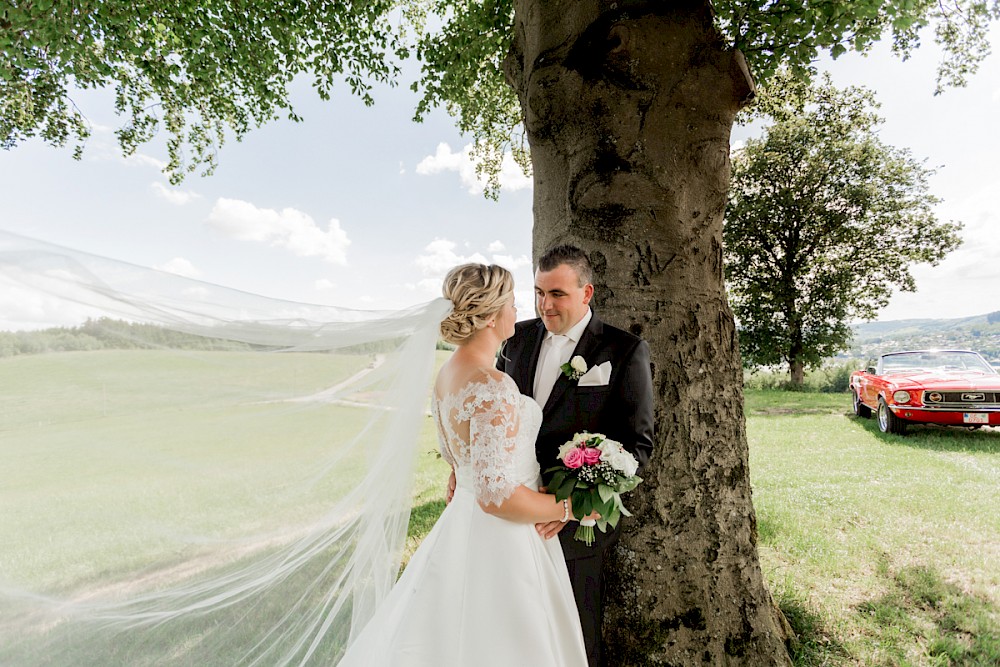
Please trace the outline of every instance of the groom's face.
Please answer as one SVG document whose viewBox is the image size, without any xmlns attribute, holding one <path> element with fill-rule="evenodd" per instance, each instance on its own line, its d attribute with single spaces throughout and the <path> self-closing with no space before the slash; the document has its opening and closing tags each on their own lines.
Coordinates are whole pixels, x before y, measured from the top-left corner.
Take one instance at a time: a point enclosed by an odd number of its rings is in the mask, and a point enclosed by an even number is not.
<svg viewBox="0 0 1000 667">
<path fill-rule="evenodd" d="M 593 285 L 587 284 L 581 286 L 579 276 L 573 268 L 565 264 L 561 264 L 550 271 L 535 271 L 535 284 L 536 308 L 547 330 L 555 334 L 564 334 L 582 319 L 588 310 L 590 301 L 593 295 Z"/>
</svg>

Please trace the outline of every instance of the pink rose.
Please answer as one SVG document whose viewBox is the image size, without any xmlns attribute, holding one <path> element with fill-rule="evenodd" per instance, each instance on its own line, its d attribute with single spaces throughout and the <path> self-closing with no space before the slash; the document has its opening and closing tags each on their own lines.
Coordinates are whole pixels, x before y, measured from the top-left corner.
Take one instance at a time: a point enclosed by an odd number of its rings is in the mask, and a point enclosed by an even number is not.
<svg viewBox="0 0 1000 667">
<path fill-rule="evenodd" d="M 586 465 L 593 465 L 599 463 L 602 453 L 599 449 L 588 447 L 583 450 L 583 463 Z"/>
<path fill-rule="evenodd" d="M 580 448 L 574 448 L 567 452 L 563 460 L 564 464 L 567 468 L 574 469 L 581 467 L 584 464 L 585 458 L 584 450 Z"/>
</svg>

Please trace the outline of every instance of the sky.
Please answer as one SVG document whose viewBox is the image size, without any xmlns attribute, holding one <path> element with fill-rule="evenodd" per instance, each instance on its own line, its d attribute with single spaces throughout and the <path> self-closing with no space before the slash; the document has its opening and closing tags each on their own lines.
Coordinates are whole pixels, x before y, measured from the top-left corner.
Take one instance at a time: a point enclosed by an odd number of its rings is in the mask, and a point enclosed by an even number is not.
<svg viewBox="0 0 1000 667">
<path fill-rule="evenodd" d="M 293 87 L 293 103 L 305 122 L 277 121 L 253 131 L 241 142 L 230 141 L 219 150 L 216 174 L 206 178 L 193 174 L 175 188 L 161 172 L 167 155 L 162 136 L 127 159 L 120 154 L 112 131 L 124 122 L 114 115 L 111 94 L 101 90 L 73 96 L 94 128 L 81 161 L 73 161 L 70 148 L 52 148 L 35 139 L 0 154 L 0 229 L 89 252 L 275 298 L 364 309 L 395 309 L 439 297 L 441 280 L 448 268 L 465 261 L 488 261 L 508 266 L 516 275 L 519 318 L 532 317 L 531 224 L 531 183 L 511 162 L 504 171 L 499 202 L 485 199 L 467 156 L 470 137 L 459 135 L 447 113 L 436 111 L 420 124 L 411 121 L 417 99 L 406 80 L 398 88 L 377 87 L 374 107 L 367 107 L 343 87 L 326 103 L 303 82 Z M 818 64 L 839 86 L 862 85 L 875 90 L 885 122 L 880 133 L 884 142 L 906 148 L 936 171 L 930 191 L 944 201 L 937 207 L 938 218 L 963 222 L 964 245 L 935 267 L 915 265 L 916 294 L 897 293 L 877 319 L 950 318 L 980 315 L 1000 308 L 1000 212 L 1000 170 L 994 157 L 1000 153 L 1000 53 L 989 56 L 967 87 L 933 95 L 939 53 L 927 35 L 926 44 L 904 63 L 882 46 L 866 58 L 852 54 Z M 758 127 L 734 127 L 733 148 L 761 131 Z M 0 297 L 6 320 L 16 319 L 18 304 Z M 991 32 L 991 44 L 1000 48 L 1000 25 Z"/>
</svg>

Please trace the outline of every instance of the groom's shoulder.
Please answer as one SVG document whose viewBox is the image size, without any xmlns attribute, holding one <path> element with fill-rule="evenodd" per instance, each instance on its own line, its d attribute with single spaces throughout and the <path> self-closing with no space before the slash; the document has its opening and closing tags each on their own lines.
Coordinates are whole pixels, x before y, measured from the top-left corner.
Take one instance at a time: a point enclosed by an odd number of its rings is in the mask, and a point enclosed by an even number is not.
<svg viewBox="0 0 1000 667">
<path fill-rule="evenodd" d="M 612 325 L 602 320 L 600 321 L 601 331 L 601 335 L 607 339 L 616 341 L 626 345 L 633 346 L 639 344 L 643 339 L 635 334 Z"/>
<path fill-rule="evenodd" d="M 540 318 L 532 318 L 534 319 L 519 321 L 515 323 L 515 331 L 514 336 L 516 336 L 533 331 L 540 325 Z"/>
</svg>

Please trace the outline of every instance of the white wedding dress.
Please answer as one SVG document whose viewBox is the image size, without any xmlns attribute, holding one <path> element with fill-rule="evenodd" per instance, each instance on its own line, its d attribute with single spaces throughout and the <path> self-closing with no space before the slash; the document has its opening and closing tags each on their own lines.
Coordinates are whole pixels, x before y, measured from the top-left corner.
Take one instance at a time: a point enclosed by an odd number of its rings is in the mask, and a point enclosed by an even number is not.
<svg viewBox="0 0 1000 667">
<path fill-rule="evenodd" d="M 339 667 L 585 667 L 587 663 L 580 622 L 559 540 L 540 538 L 533 524 L 510 521 L 485 513 L 477 501 L 497 503 L 507 498 L 520 484 L 537 490 L 540 478 L 533 444 L 543 416 L 536 401 L 520 394 L 512 378 L 484 375 L 457 393 L 432 400 L 442 454 L 456 471 L 457 488 L 453 499 L 411 559 L 394 588 L 349 648 Z"/>
</svg>

